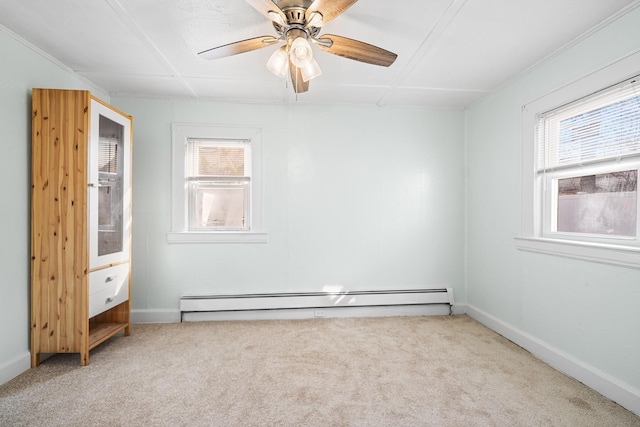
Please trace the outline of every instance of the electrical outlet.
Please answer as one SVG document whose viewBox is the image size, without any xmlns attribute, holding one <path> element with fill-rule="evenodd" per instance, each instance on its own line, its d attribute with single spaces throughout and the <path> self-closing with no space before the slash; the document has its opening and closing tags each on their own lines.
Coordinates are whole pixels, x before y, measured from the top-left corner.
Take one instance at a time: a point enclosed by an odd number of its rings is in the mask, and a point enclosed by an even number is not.
<svg viewBox="0 0 640 427">
<path fill-rule="evenodd" d="M 325 311 L 321 310 L 315 310 L 314 313 L 314 317 L 325 317 Z"/>
</svg>

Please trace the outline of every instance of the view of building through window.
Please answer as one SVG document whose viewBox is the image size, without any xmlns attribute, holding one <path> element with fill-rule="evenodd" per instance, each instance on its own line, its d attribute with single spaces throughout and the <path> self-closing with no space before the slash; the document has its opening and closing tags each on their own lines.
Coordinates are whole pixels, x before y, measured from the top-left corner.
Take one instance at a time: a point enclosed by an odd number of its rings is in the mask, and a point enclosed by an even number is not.
<svg viewBox="0 0 640 427">
<path fill-rule="evenodd" d="M 637 169 L 608 173 L 567 178 L 558 180 L 558 217 L 557 231 L 564 232 L 611 235 L 634 237 L 637 232 L 637 190 L 638 176 Z"/>
</svg>

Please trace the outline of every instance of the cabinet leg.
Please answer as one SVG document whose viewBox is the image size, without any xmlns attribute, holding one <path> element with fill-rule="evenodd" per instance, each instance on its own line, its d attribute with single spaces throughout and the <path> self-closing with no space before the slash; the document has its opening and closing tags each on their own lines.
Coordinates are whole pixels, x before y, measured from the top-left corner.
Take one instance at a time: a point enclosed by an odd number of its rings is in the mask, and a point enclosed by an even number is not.
<svg viewBox="0 0 640 427">
<path fill-rule="evenodd" d="M 39 366 L 40 362 L 40 353 L 33 351 L 31 353 L 31 367 L 34 368 Z"/>
<path fill-rule="evenodd" d="M 129 323 L 129 327 L 128 325 L 124 330 L 124 336 L 130 336 L 131 334 L 131 328 Z"/>
<path fill-rule="evenodd" d="M 80 365 L 83 366 L 87 366 L 89 363 L 89 351 L 82 351 L 80 354 Z"/>
</svg>

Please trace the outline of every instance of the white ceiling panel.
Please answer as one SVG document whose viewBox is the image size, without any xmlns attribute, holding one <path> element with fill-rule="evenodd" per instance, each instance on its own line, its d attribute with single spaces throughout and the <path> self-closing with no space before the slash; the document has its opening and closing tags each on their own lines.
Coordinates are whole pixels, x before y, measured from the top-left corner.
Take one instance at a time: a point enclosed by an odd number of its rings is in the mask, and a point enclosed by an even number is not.
<svg viewBox="0 0 640 427">
<path fill-rule="evenodd" d="M 442 109 L 462 109 L 476 102 L 488 94 L 487 91 L 442 90 L 438 89 L 417 88 L 400 88 L 389 92 L 388 96 L 384 101 L 384 105 L 405 106 L 421 106 Z"/>
<path fill-rule="evenodd" d="M 411 74 L 403 83 L 408 86 L 450 89 L 492 90 L 570 42 L 631 2 L 624 0 L 591 1 L 577 0 L 544 0 L 540 1 L 518 0 L 475 0 L 467 1 Z"/>
<path fill-rule="evenodd" d="M 155 74 L 167 72 L 165 68 L 154 52 L 132 30 L 130 24 L 115 11 L 108 2 L 75 0 L 49 1 L 16 1 L 0 5 L 0 24 L 4 25 L 23 38 L 52 56 L 74 70 L 107 72 L 112 73 L 137 73 L 143 70 L 145 74 L 151 73 Z"/>
<path fill-rule="evenodd" d="M 88 80 L 103 88 L 108 87 L 112 96 L 150 97 L 151 98 L 194 98 L 198 95 L 181 79 L 177 79 L 171 76 L 157 76 L 119 75 L 107 73 L 78 73 Z"/>
<path fill-rule="evenodd" d="M 0 23 L 19 39 L 40 49 L 113 95 L 143 97 L 197 98 L 246 102 L 396 105 L 419 106 L 438 108 L 466 108 L 491 91 L 600 24 L 640 5 L 640 0 L 406 0 L 402 2 L 383 0 L 360 0 L 322 28 L 320 34 L 335 34 L 378 46 L 397 54 L 397 60 L 389 67 L 375 66 L 333 55 L 314 47 L 314 54 L 323 72 L 311 85 L 310 91 L 296 96 L 288 84 L 265 69 L 265 63 L 277 47 L 273 46 L 215 60 L 204 60 L 196 54 L 210 48 L 260 36 L 277 34 L 270 21 L 243 0 L 38 0 L 0 2 Z M 298 2 L 303 6 L 312 0 L 281 0 Z"/>
<path fill-rule="evenodd" d="M 199 98 L 226 101 L 255 102 L 261 103 L 272 102 L 276 99 L 284 100 L 288 92 L 283 81 L 272 75 L 273 80 L 257 79 L 252 80 L 238 79 L 234 80 L 201 78 L 191 78 L 187 79 L 188 84 L 198 93 Z"/>
<path fill-rule="evenodd" d="M 331 104 L 347 104 L 376 105 L 385 95 L 387 88 L 370 86 L 362 86 L 350 84 L 331 84 L 329 79 L 323 81 L 321 77 L 311 82 L 309 92 L 298 95 L 296 102 L 304 103 Z"/>
</svg>

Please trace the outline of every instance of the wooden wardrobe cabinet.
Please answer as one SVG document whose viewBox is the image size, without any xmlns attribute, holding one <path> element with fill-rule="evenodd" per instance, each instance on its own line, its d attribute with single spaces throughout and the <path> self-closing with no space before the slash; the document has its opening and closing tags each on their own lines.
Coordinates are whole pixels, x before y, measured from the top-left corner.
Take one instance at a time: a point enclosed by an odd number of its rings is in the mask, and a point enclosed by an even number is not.
<svg viewBox="0 0 640 427">
<path fill-rule="evenodd" d="M 98 100 L 87 91 L 44 89 L 32 89 L 32 188 L 31 239 L 31 366 L 38 366 L 42 353 L 80 353 L 80 365 L 89 364 L 89 350 L 123 330 L 125 335 L 130 335 L 131 154 L 132 118 Z"/>
</svg>

